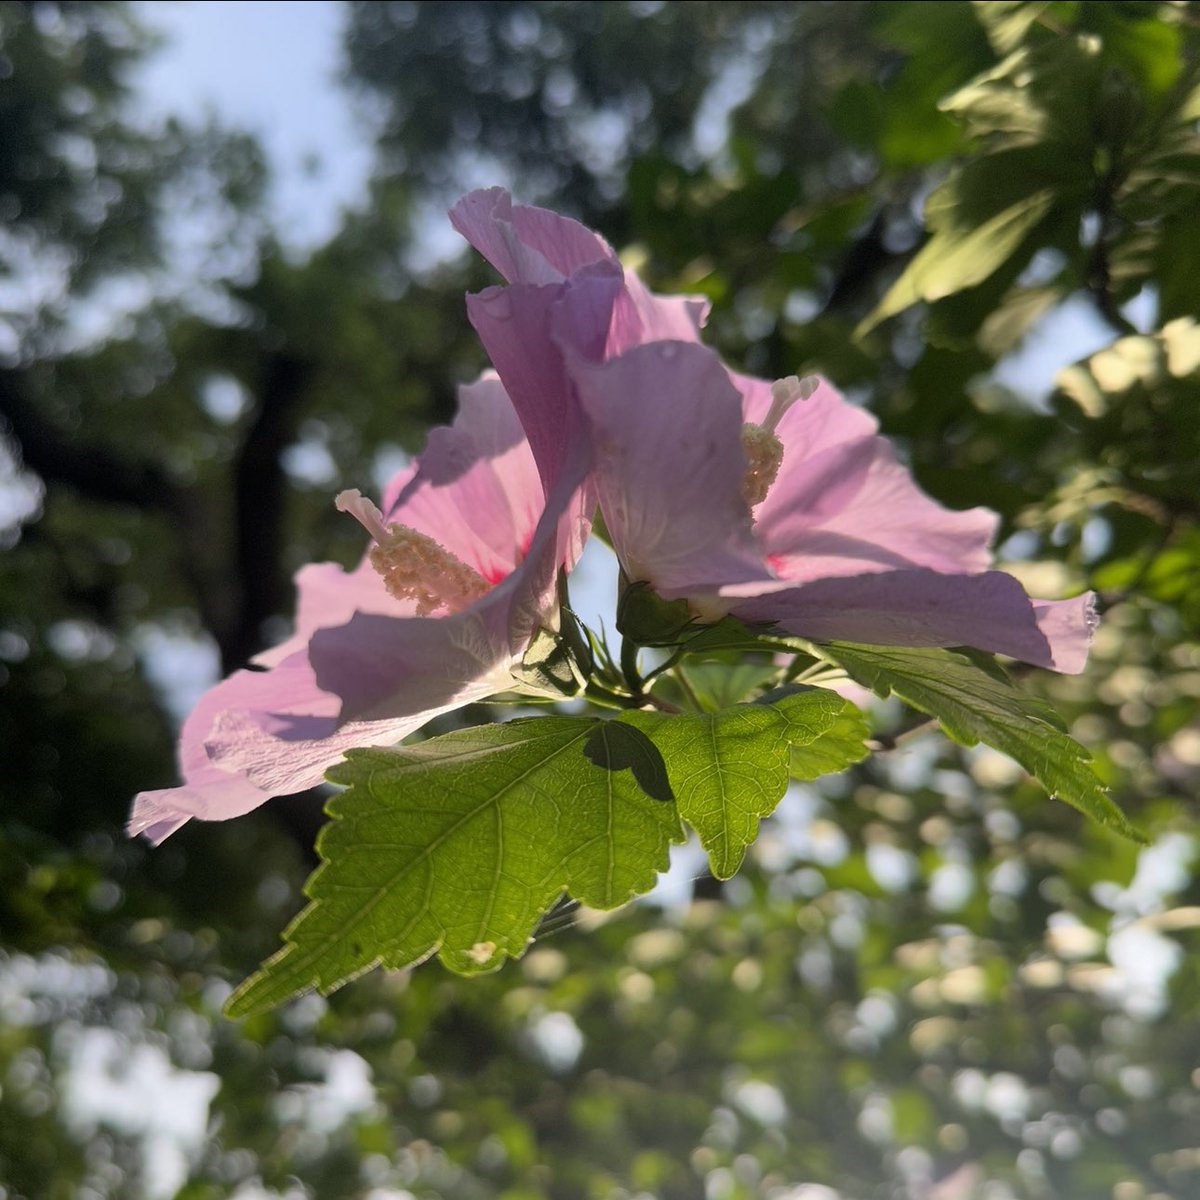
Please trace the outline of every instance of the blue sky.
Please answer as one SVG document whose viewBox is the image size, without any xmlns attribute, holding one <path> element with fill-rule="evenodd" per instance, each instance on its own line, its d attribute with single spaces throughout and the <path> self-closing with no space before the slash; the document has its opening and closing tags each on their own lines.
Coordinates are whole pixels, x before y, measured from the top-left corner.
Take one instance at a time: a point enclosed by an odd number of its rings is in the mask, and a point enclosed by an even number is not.
<svg viewBox="0 0 1200 1200">
<path fill-rule="evenodd" d="M 337 84 L 346 6 L 333 0 L 305 0 L 301 3 L 254 0 L 141 0 L 135 7 L 146 24 L 160 33 L 165 42 L 134 78 L 138 107 L 151 119 L 172 114 L 193 118 L 211 110 L 226 124 L 256 133 L 266 148 L 275 174 L 273 201 L 284 241 L 299 248 L 319 244 L 337 230 L 340 209 L 364 201 L 371 158 L 371 136 L 366 115 Z"/>
</svg>

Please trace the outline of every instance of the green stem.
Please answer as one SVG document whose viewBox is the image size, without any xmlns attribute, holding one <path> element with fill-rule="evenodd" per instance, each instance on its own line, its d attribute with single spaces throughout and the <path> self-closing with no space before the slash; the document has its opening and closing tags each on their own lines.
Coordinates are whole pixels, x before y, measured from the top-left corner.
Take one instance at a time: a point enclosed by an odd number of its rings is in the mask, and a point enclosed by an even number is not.
<svg viewBox="0 0 1200 1200">
<path fill-rule="evenodd" d="M 686 644 L 674 652 L 662 662 L 644 674 L 643 684 L 649 683 L 660 674 L 670 669 L 680 662 L 686 652 Z"/>
<path fill-rule="evenodd" d="M 691 683 L 682 669 L 674 672 L 674 677 L 695 712 L 701 712 L 705 710 Z"/>
<path fill-rule="evenodd" d="M 828 663 L 816 661 L 797 671 L 794 662 L 785 675 L 784 683 L 803 684 L 807 683 L 825 685 L 832 681 L 847 678 L 846 672 L 840 668 L 835 667 Z"/>
<path fill-rule="evenodd" d="M 593 680 L 585 688 L 584 695 L 593 703 L 600 707 L 614 708 L 623 710 L 642 706 L 642 698 L 629 695 L 611 690 Z"/>
</svg>

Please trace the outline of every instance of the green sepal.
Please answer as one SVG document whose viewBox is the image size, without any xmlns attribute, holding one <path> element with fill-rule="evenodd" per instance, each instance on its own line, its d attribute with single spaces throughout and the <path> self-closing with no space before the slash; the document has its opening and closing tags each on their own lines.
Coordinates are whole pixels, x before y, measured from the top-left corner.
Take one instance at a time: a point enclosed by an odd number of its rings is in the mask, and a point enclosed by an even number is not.
<svg viewBox="0 0 1200 1200">
<path fill-rule="evenodd" d="M 695 619 L 686 600 L 667 601 L 658 596 L 646 582 L 623 582 L 618 601 L 616 624 L 622 636 L 641 646 L 673 646 L 680 642 L 686 630 L 693 625 Z"/>
<path fill-rule="evenodd" d="M 585 687 L 592 674 L 593 660 L 590 645 L 581 631 L 577 618 L 569 610 L 561 609 L 562 629 L 558 632 L 543 628 L 538 631 L 522 659 L 520 666 L 513 669 L 512 673 L 517 685 L 514 690 L 520 693 L 556 699 L 576 697 Z"/>
</svg>

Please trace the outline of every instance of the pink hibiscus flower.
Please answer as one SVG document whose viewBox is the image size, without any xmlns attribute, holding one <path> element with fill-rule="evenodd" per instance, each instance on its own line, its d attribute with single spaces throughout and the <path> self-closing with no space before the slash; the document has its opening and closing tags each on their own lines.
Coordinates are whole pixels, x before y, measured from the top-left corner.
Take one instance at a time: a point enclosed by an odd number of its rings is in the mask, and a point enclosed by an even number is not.
<svg viewBox="0 0 1200 1200">
<path fill-rule="evenodd" d="M 818 641 L 843 640 L 882 645 L 921 647 L 970 646 L 1069 673 L 1082 671 L 1096 620 L 1091 593 L 1058 602 L 1031 599 L 1012 575 L 988 569 L 997 517 L 986 509 L 950 512 L 920 491 L 871 416 L 849 404 L 824 380 L 791 378 L 773 384 L 729 372 L 713 352 L 690 341 L 663 340 L 598 362 L 579 347 L 569 354 L 570 372 L 595 445 L 594 483 L 612 542 L 629 580 L 647 582 L 666 600 L 685 598 L 699 618 L 712 621 L 728 614 Z"/>
<path fill-rule="evenodd" d="M 648 583 L 665 599 L 686 598 L 700 619 L 715 620 L 728 613 L 808 638 L 909 646 L 973 646 L 1073 674 L 1083 669 L 1096 619 L 1091 593 L 1063 601 L 1032 600 L 1010 574 L 988 570 L 997 517 L 984 508 L 952 513 L 919 490 L 870 415 L 848 404 L 824 380 L 765 382 L 730 372 L 698 339 L 707 307 L 695 297 L 653 297 L 633 274 L 623 272 L 609 245 L 581 225 L 543 210 L 513 206 L 507 192 L 497 189 L 470 194 L 452 212 L 453 223 L 510 283 L 468 298 L 469 313 L 526 428 L 544 479 L 550 482 L 566 447 L 586 437 L 597 455 L 591 489 L 579 494 L 585 507 L 596 496 L 627 578 Z"/>
<path fill-rule="evenodd" d="M 460 390 L 460 411 L 453 426 L 433 431 L 423 454 L 389 483 L 380 511 L 354 491 L 341 494 L 338 506 L 358 518 L 373 536 L 373 546 L 352 572 L 330 562 L 306 566 L 297 574 L 298 606 L 294 635 L 253 661 L 264 670 L 240 670 L 207 692 L 183 725 L 179 750 L 182 786 L 140 793 L 135 800 L 128 831 L 159 843 L 192 817 L 218 821 L 244 814 L 272 797 L 313 787 L 349 747 L 395 743 L 441 713 L 514 686 L 512 671 L 540 627 L 557 621 L 556 581 L 559 567 L 570 568 L 587 531 L 579 528 L 576 493 L 587 471 L 586 446 L 563 459 L 554 491 L 546 502 L 533 455 L 502 385 L 493 376 Z"/>
</svg>

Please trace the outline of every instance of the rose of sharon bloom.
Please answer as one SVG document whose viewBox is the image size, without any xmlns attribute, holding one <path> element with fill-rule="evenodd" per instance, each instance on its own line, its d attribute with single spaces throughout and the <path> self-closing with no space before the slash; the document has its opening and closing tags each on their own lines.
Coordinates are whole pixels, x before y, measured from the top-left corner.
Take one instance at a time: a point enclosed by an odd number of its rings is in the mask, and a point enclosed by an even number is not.
<svg viewBox="0 0 1200 1200">
<path fill-rule="evenodd" d="M 1096 620 L 1091 594 L 1064 601 L 1032 601 L 1012 576 L 988 569 L 997 518 L 987 510 L 947 511 L 919 490 L 869 415 L 849 405 L 824 381 L 782 381 L 774 385 L 730 372 L 697 340 L 707 307 L 695 297 L 654 297 L 618 261 L 606 242 L 577 223 L 540 209 L 513 206 L 507 191 L 471 193 L 451 212 L 452 222 L 510 283 L 468 298 L 468 310 L 527 431 L 544 480 L 552 481 L 566 448 L 581 436 L 591 441 L 597 457 L 592 481 L 622 566 L 630 580 L 648 582 L 666 599 L 686 598 L 702 620 L 730 614 L 818 640 L 852 640 L 883 645 L 928 646 L 969 645 L 1067 672 L 1082 671 Z"/>
<path fill-rule="evenodd" d="M 666 600 L 685 598 L 699 618 L 712 621 L 728 614 L 818 641 L 843 640 L 882 645 L 922 647 L 970 646 L 1072 674 L 1083 670 L 1096 618 L 1091 593 L 1060 602 L 1031 599 L 1011 575 L 989 569 L 997 517 L 986 509 L 950 512 L 921 492 L 869 415 L 849 404 L 823 379 L 789 379 L 771 383 L 731 373 L 710 350 L 691 341 L 663 340 L 598 362 L 583 350 L 568 354 L 569 369 L 593 439 L 595 486 L 608 531 L 629 580 L 647 582 Z"/>
<path fill-rule="evenodd" d="M 450 213 L 452 223 L 510 282 L 467 297 L 468 313 L 487 350 L 525 434 L 545 495 L 563 498 L 555 563 L 574 564 L 590 529 L 597 501 L 590 480 L 591 441 L 562 347 L 600 362 L 645 342 L 669 338 L 695 341 L 708 306 L 702 299 L 652 295 L 634 273 L 625 271 L 607 242 L 577 222 L 541 208 L 513 205 L 509 193 L 498 188 L 467 194 Z M 319 686 L 342 697 L 341 720 L 356 717 L 389 700 L 398 689 L 397 670 L 407 670 L 407 649 L 392 644 L 409 636 L 409 626 L 363 611 L 349 620 L 342 631 L 323 629 L 312 637 L 310 654 Z M 232 737 L 216 750 L 217 760 L 240 765 L 253 751 Z"/>
<path fill-rule="evenodd" d="M 460 413 L 451 427 L 434 430 L 420 459 L 393 479 L 382 498 L 382 512 L 355 492 L 342 493 L 337 504 L 367 527 L 373 546 L 352 572 L 331 563 L 308 565 L 299 572 L 296 629 L 291 639 L 253 660 L 264 670 L 240 670 L 207 692 L 184 724 L 179 750 L 182 786 L 137 795 L 128 829 L 159 843 L 192 817 L 214 820 L 243 815 L 273 796 L 311 788 L 350 747 L 395 743 L 439 714 L 513 686 L 512 669 L 541 625 L 553 626 L 557 618 L 556 581 L 559 567 L 571 568 L 584 537 L 575 496 L 588 467 L 585 444 L 563 458 L 548 502 L 529 444 L 501 383 L 492 376 L 460 390 Z"/>
</svg>

